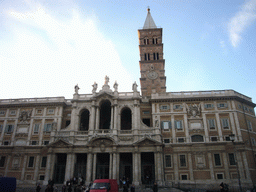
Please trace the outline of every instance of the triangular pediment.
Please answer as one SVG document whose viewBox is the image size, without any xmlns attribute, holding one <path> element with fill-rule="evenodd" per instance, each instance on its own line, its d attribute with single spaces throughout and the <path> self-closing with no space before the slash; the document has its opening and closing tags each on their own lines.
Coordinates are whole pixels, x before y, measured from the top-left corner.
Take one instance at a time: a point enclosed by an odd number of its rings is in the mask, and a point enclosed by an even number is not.
<svg viewBox="0 0 256 192">
<path fill-rule="evenodd" d="M 146 137 L 134 143 L 136 145 L 148 146 L 153 145 L 162 145 L 162 143 L 148 137 Z"/>
<path fill-rule="evenodd" d="M 74 146 L 72 144 L 68 142 L 63 140 L 64 139 L 61 139 L 57 140 L 48 145 L 50 147 L 63 147 Z"/>
<path fill-rule="evenodd" d="M 102 91 L 103 92 L 99 92 L 95 97 L 96 98 L 104 98 L 109 99 L 114 97 L 113 93 L 112 92 L 108 92 Z"/>
</svg>

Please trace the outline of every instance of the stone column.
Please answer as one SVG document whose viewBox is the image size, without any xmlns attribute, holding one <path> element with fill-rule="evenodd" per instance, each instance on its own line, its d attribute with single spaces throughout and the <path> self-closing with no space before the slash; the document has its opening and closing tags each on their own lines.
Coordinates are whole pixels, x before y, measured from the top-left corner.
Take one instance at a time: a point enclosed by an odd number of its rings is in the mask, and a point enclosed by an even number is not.
<svg viewBox="0 0 256 192">
<path fill-rule="evenodd" d="M 172 137 L 173 143 L 176 143 L 176 138 L 175 125 L 174 120 L 175 122 L 174 117 L 174 115 L 171 115 L 171 119 L 172 133 Z"/>
<path fill-rule="evenodd" d="M 52 159 L 50 171 L 50 178 L 53 179 L 53 177 L 55 165 L 56 154 L 52 154 Z"/>
<path fill-rule="evenodd" d="M 173 161 L 174 169 L 174 179 L 176 183 L 179 179 L 178 168 L 178 156 L 175 152 L 175 154 L 173 154 L 173 159 L 174 163 Z"/>
<path fill-rule="evenodd" d="M 44 129 L 45 120 L 43 117 L 42 122 L 42 127 L 40 128 L 39 135 L 39 144 L 41 147 L 42 143 L 43 135 L 44 131 L 43 133 Z M 45 110 L 46 112 L 46 109 Z"/>
<path fill-rule="evenodd" d="M 244 170 L 243 164 L 241 156 L 241 153 L 238 151 L 236 151 L 236 154 L 235 154 L 237 158 L 237 163 L 240 175 L 241 180 L 245 179 Z"/>
<path fill-rule="evenodd" d="M 95 130 L 98 130 L 99 128 L 100 115 L 99 106 L 96 106 L 96 125 Z"/>
<path fill-rule="evenodd" d="M 116 130 L 118 129 L 117 124 L 117 104 L 114 104 L 114 127 L 113 125 L 115 131 Z"/>
<path fill-rule="evenodd" d="M 4 135 L 7 122 L 6 118 L 4 121 L 3 128 L 0 139 L 0 145 L 2 145 L 2 143 Z M 9 110 L 8 108 L 7 111 Z"/>
<path fill-rule="evenodd" d="M 113 169 L 112 171 L 113 163 L 112 153 L 109 153 L 109 159 L 110 157 L 109 162 L 110 162 L 109 167 L 109 178 L 112 179 L 112 173 Z"/>
<path fill-rule="evenodd" d="M 11 153 L 10 155 L 7 155 L 7 159 L 6 166 L 5 170 L 4 177 L 7 177 L 7 172 L 8 174 L 9 166 L 11 157 Z"/>
<path fill-rule="evenodd" d="M 116 162 L 117 172 L 116 170 L 117 177 L 118 178 L 116 178 L 119 183 L 119 173 L 120 169 L 119 171 L 120 167 L 120 155 L 121 154 L 117 153 Z"/>
<path fill-rule="evenodd" d="M 217 127 L 220 140 L 221 141 L 223 141 L 222 129 L 220 120 L 219 115 L 219 113 L 215 113 L 217 123 Z"/>
<path fill-rule="evenodd" d="M 158 181 L 159 181 L 158 174 L 158 161 L 159 161 L 158 157 L 158 153 L 156 151 L 154 154 L 155 170 L 155 180 Z"/>
<path fill-rule="evenodd" d="M 206 140 L 204 141 L 209 142 L 209 133 L 208 129 L 207 122 L 206 114 L 204 113 L 202 114 L 204 127 L 205 135 Z"/>
<path fill-rule="evenodd" d="M 234 121 L 233 114 L 234 113 L 229 113 L 229 116 L 231 125 L 232 133 L 236 135 L 237 135 Z"/>
<path fill-rule="evenodd" d="M 34 173 L 34 180 L 37 181 L 38 179 L 38 175 L 40 164 L 40 155 L 37 155 L 36 158 L 35 168 Z"/>
<path fill-rule="evenodd" d="M 192 180 L 194 180 L 193 173 L 193 169 L 192 160 L 191 153 L 188 153 L 188 158 L 189 168 L 190 180 L 194 181 Z"/>
<path fill-rule="evenodd" d="M 96 178 L 96 169 L 97 157 L 97 153 L 94 153 L 93 156 L 93 180 L 92 178 L 93 182 Z"/>
<path fill-rule="evenodd" d="M 27 161 L 27 155 L 24 155 L 23 163 L 22 167 L 21 178 L 22 181 L 25 180 L 25 172 L 27 165 L 26 167 Z"/>
<path fill-rule="evenodd" d="M 16 132 L 18 125 L 17 126 L 18 122 L 18 118 L 17 120 L 16 118 L 14 128 L 11 138 L 11 144 L 13 147 L 14 143 Z M 20 109 L 19 108 L 17 113 L 19 114 Z"/>
<path fill-rule="evenodd" d="M 92 111 L 90 115 L 90 123 L 89 130 L 90 132 L 94 130 L 95 128 L 95 101 L 93 101 L 92 104 Z M 90 134 L 92 134 L 91 132 Z"/>
<path fill-rule="evenodd" d="M 71 173 L 72 159 L 72 155 L 73 154 L 69 153 L 67 155 L 66 165 L 65 174 L 65 181 L 70 180 L 68 179 L 72 178 Z"/>
<path fill-rule="evenodd" d="M 35 109 L 34 107 L 31 114 L 31 118 L 28 134 L 27 144 L 28 146 L 31 139 L 31 136 L 33 132 L 34 124 L 34 119 Z"/>
<path fill-rule="evenodd" d="M 76 154 L 72 153 L 71 154 L 71 161 L 70 174 L 71 177 L 74 177 L 74 173 L 76 160 Z"/>
<path fill-rule="evenodd" d="M 213 164 L 212 155 L 209 151 L 208 153 L 209 166 L 210 170 L 211 180 L 214 180 L 215 179 L 214 175 Z"/>
<path fill-rule="evenodd" d="M 114 108 L 112 104 L 111 109 L 111 120 L 110 124 L 111 128 L 109 129 L 113 130 L 114 124 L 113 120 L 114 118 Z"/>
<path fill-rule="evenodd" d="M 240 141 L 244 140 L 242 138 L 241 132 L 240 125 L 238 118 L 237 112 L 234 113 L 236 127 L 237 131 L 237 136 L 239 136 L 235 138 L 235 141 L 237 141 L 237 139 Z"/>
<path fill-rule="evenodd" d="M 247 181 L 248 179 L 251 183 L 252 182 L 249 168 L 246 156 L 246 152 L 242 152 L 242 157 L 244 164 Z"/>
<path fill-rule="evenodd" d="M 45 173 L 44 185 L 45 185 L 49 182 L 47 181 L 51 178 L 50 177 L 51 163 L 54 163 L 52 161 L 52 157 L 53 155 L 52 154 L 48 154 L 47 157 L 47 161 Z"/>
<path fill-rule="evenodd" d="M 186 139 L 187 144 L 188 143 L 190 143 L 190 139 L 189 132 L 188 123 L 187 114 L 184 114 L 184 127 Z"/>
<path fill-rule="evenodd" d="M 137 154 L 138 166 L 138 174 L 139 172 L 138 177 L 138 181 L 140 185 L 141 183 L 141 153 L 139 153 Z"/>
<path fill-rule="evenodd" d="M 225 171 L 226 178 L 224 179 L 230 179 L 229 168 L 227 159 L 227 155 L 224 151 L 222 154 L 223 158 L 223 162 Z"/>
<path fill-rule="evenodd" d="M 113 173 L 112 177 L 113 179 L 117 179 L 117 175 L 116 174 L 117 170 L 116 163 L 117 165 L 117 161 L 116 157 L 117 159 L 117 155 L 114 151 L 113 156 Z"/>
<path fill-rule="evenodd" d="M 89 184 L 91 182 L 92 178 L 92 153 L 88 153 L 87 158 L 87 168 L 86 179 L 86 183 Z"/>
</svg>

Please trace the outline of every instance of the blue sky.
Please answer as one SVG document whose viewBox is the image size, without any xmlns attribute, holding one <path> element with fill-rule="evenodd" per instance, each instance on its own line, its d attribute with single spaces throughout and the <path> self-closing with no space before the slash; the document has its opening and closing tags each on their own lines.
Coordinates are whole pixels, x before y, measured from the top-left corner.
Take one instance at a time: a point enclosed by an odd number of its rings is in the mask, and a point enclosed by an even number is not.
<svg viewBox="0 0 256 192">
<path fill-rule="evenodd" d="M 132 92 L 132 84 L 135 80 L 139 84 L 140 73 L 139 68 L 138 29 L 142 28 L 147 14 L 147 6 L 151 8 L 151 14 L 157 26 L 163 28 L 164 57 L 167 80 L 167 92 L 213 90 L 232 89 L 250 97 L 256 103 L 256 71 L 255 67 L 256 55 L 256 0 L 245 1 L 241 0 L 197 0 L 121 1 L 117 0 L 113 1 L 59 0 L 51 1 L 35 0 L 0 0 L 0 68 L 1 72 L 0 99 L 40 97 L 51 97 L 64 96 L 68 99 L 72 98 L 74 87 L 77 83 L 80 87 L 79 94 L 89 94 L 92 90 L 92 84 L 96 81 L 100 90 L 104 82 L 105 75 L 109 76 L 111 89 L 116 80 L 119 85 L 118 90 L 122 92 Z"/>
</svg>

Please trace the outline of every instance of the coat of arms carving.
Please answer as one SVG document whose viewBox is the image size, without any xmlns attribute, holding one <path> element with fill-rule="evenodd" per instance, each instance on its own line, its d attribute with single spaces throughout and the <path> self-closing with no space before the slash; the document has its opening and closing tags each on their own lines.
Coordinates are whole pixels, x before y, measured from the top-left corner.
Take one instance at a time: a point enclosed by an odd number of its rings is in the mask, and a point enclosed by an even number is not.
<svg viewBox="0 0 256 192">
<path fill-rule="evenodd" d="M 31 115 L 31 111 L 23 111 L 20 113 L 19 120 L 22 122 L 26 122 L 30 120 Z"/>
<path fill-rule="evenodd" d="M 188 115 L 195 117 L 200 116 L 201 112 L 201 105 L 199 104 L 195 104 L 188 106 L 187 104 L 187 111 Z"/>
</svg>

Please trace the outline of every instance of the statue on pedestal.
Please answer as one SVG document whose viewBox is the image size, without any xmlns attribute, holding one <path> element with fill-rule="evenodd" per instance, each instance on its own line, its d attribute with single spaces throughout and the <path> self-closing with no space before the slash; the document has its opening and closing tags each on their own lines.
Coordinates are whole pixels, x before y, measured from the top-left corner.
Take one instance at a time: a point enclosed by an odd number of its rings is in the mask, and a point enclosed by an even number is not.
<svg viewBox="0 0 256 192">
<path fill-rule="evenodd" d="M 95 93 L 97 89 L 98 85 L 95 81 L 93 85 L 92 84 L 93 89 L 92 92 Z"/>
<path fill-rule="evenodd" d="M 75 94 L 78 94 L 78 90 L 81 88 L 78 87 L 78 83 L 74 88 L 75 90 Z"/>
</svg>

